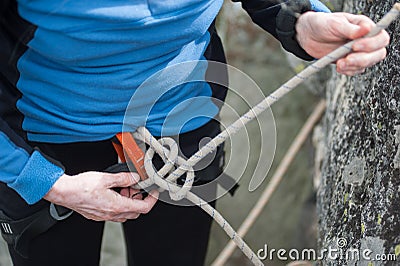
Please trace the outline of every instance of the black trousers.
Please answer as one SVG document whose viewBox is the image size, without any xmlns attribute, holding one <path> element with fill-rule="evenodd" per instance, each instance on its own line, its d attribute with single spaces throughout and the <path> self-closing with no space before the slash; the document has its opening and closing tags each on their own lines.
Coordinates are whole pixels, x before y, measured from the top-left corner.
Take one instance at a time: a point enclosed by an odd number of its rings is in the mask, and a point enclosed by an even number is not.
<svg viewBox="0 0 400 266">
<path fill-rule="evenodd" d="M 123 224 L 128 254 L 129 265 L 139 266 L 143 265 L 156 266 L 160 265 L 173 266 L 203 265 L 206 253 L 212 219 L 197 206 L 178 206 L 163 202 L 159 200 L 151 211 L 135 220 L 130 220 Z M 9 249 L 14 265 L 18 266 L 33 265 L 44 266 L 49 265 L 98 265 L 99 261 L 104 222 L 97 222 L 86 219 L 75 212 L 71 217 L 58 223 L 45 233 L 34 239 L 31 244 L 29 259 L 25 259 L 20 256 L 9 246 Z M 87 171 L 101 171 L 117 162 L 117 157 L 110 140 L 90 143 L 58 144 L 32 143 L 37 146 L 46 154 L 61 162 L 65 166 L 67 174 L 72 175 Z M 15 192 L 4 184 L 0 182 L 0 209 L 12 218 L 17 219 L 27 216 L 42 208 L 46 208 L 49 203 L 43 200 L 32 206 L 27 205 Z M 202 127 L 194 131 L 182 134 L 178 137 L 181 150 L 185 156 L 189 156 L 198 150 L 200 140 L 205 137 L 213 137 L 220 132 L 219 123 L 212 121 Z M 207 178 L 216 177 L 222 172 L 221 165 L 221 157 L 223 153 L 219 152 L 208 168 L 201 170 L 207 172 Z M 212 185 L 211 194 L 216 194 L 216 187 Z"/>
</svg>

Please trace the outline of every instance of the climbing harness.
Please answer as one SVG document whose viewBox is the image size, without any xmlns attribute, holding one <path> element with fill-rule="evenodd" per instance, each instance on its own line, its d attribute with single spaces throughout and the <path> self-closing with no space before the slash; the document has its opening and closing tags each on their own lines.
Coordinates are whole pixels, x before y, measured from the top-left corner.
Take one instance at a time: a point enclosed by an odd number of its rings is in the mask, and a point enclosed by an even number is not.
<svg viewBox="0 0 400 266">
<path fill-rule="evenodd" d="M 51 204 L 49 204 L 48 207 L 44 208 L 30 216 L 18 220 L 14 220 L 7 216 L 4 212 L 0 210 L 0 217 L 1 233 L 7 244 L 13 247 L 18 254 L 25 258 L 29 258 L 29 246 L 32 240 L 39 235 L 45 232 L 59 221 L 66 219 L 72 214 L 72 211 L 64 207 Z"/>
</svg>

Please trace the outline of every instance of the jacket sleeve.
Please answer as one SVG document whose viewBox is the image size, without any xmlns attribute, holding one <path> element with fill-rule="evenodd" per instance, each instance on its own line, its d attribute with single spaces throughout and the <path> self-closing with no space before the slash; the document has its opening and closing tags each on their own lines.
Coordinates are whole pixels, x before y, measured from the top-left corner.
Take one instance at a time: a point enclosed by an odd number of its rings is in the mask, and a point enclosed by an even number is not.
<svg viewBox="0 0 400 266">
<path fill-rule="evenodd" d="M 308 11 L 325 12 L 330 12 L 330 10 L 323 4 L 317 0 L 291 0 L 287 1 L 273 0 L 241 0 L 242 6 L 250 16 L 254 23 L 270 33 L 281 42 L 284 49 L 305 60 L 313 60 L 314 58 L 309 55 L 301 48 L 296 39 L 295 25 L 297 20 L 298 15 Z"/>
<path fill-rule="evenodd" d="M 20 96 L 16 88 L 18 77 L 16 66 L 16 59 L 24 50 L 24 45 L 27 41 L 24 34 L 30 32 L 26 22 L 16 19 L 12 16 L 16 11 L 16 4 L 15 0 L 1 0 L 0 3 L 0 181 L 6 184 L 13 189 L 29 204 L 34 204 L 44 197 L 56 181 L 64 172 L 63 167 L 57 162 L 45 157 L 39 150 L 35 149 L 28 144 L 24 136 L 25 132 L 21 129 L 21 118 L 16 107 L 16 102 Z"/>
<path fill-rule="evenodd" d="M 59 177 L 64 173 L 64 169 L 59 163 L 47 158 L 38 150 L 31 147 L 18 135 L 12 130 L 5 121 L 0 118 L 0 181 L 6 183 L 9 187 L 13 189 L 29 204 L 34 204 L 44 197 Z"/>
</svg>

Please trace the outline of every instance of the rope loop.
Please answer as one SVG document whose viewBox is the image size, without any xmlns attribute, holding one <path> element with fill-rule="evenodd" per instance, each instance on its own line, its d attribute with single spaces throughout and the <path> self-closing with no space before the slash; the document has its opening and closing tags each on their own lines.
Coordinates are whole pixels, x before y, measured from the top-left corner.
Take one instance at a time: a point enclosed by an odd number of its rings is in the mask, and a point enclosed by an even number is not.
<svg viewBox="0 0 400 266">
<path fill-rule="evenodd" d="M 137 187 L 144 189 L 154 184 L 160 187 L 160 191 L 167 190 L 172 200 L 177 201 L 181 200 L 186 197 L 187 192 L 192 188 L 195 176 L 193 167 L 187 164 L 187 161 L 178 154 L 179 149 L 175 140 L 169 137 L 164 137 L 156 140 L 146 128 L 140 126 L 134 134 L 134 137 L 144 142 L 149 145 L 149 149 L 145 152 L 145 159 L 144 166 L 149 178 L 138 183 Z M 172 171 L 176 169 L 176 166 L 181 167 L 185 169 L 186 177 L 185 177 L 183 186 L 178 186 L 176 182 L 180 176 L 171 174 Z M 156 153 L 160 156 L 164 163 L 161 169 L 157 171 L 153 164 L 152 160 L 155 154 Z"/>
</svg>

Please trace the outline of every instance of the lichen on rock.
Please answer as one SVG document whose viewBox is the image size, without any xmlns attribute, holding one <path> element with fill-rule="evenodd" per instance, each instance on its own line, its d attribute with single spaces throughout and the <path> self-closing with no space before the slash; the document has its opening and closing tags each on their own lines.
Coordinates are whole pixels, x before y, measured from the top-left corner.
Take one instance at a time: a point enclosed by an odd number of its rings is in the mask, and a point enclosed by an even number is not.
<svg viewBox="0 0 400 266">
<path fill-rule="evenodd" d="M 379 246 L 378 252 L 391 253 L 400 252 L 398 246 L 400 242 L 400 32 L 396 29 L 400 28 L 400 22 L 398 19 L 388 30 L 391 37 L 391 42 L 388 48 L 388 57 L 382 62 L 370 68 L 363 74 L 352 78 L 333 73 L 326 92 L 327 104 L 327 110 L 323 125 L 324 139 L 326 150 L 321 169 L 321 183 L 318 193 L 317 201 L 319 216 L 319 248 L 326 248 L 338 234 L 348 240 L 348 246 L 359 248 L 375 243 L 375 247 Z M 392 7 L 395 1 L 344 0 L 345 11 L 357 14 L 364 14 L 377 21 Z M 333 262 L 321 261 L 324 265 L 354 265 L 343 258 L 339 258 Z M 382 265 L 400 265 L 400 258 L 395 262 L 382 262 Z"/>
</svg>

